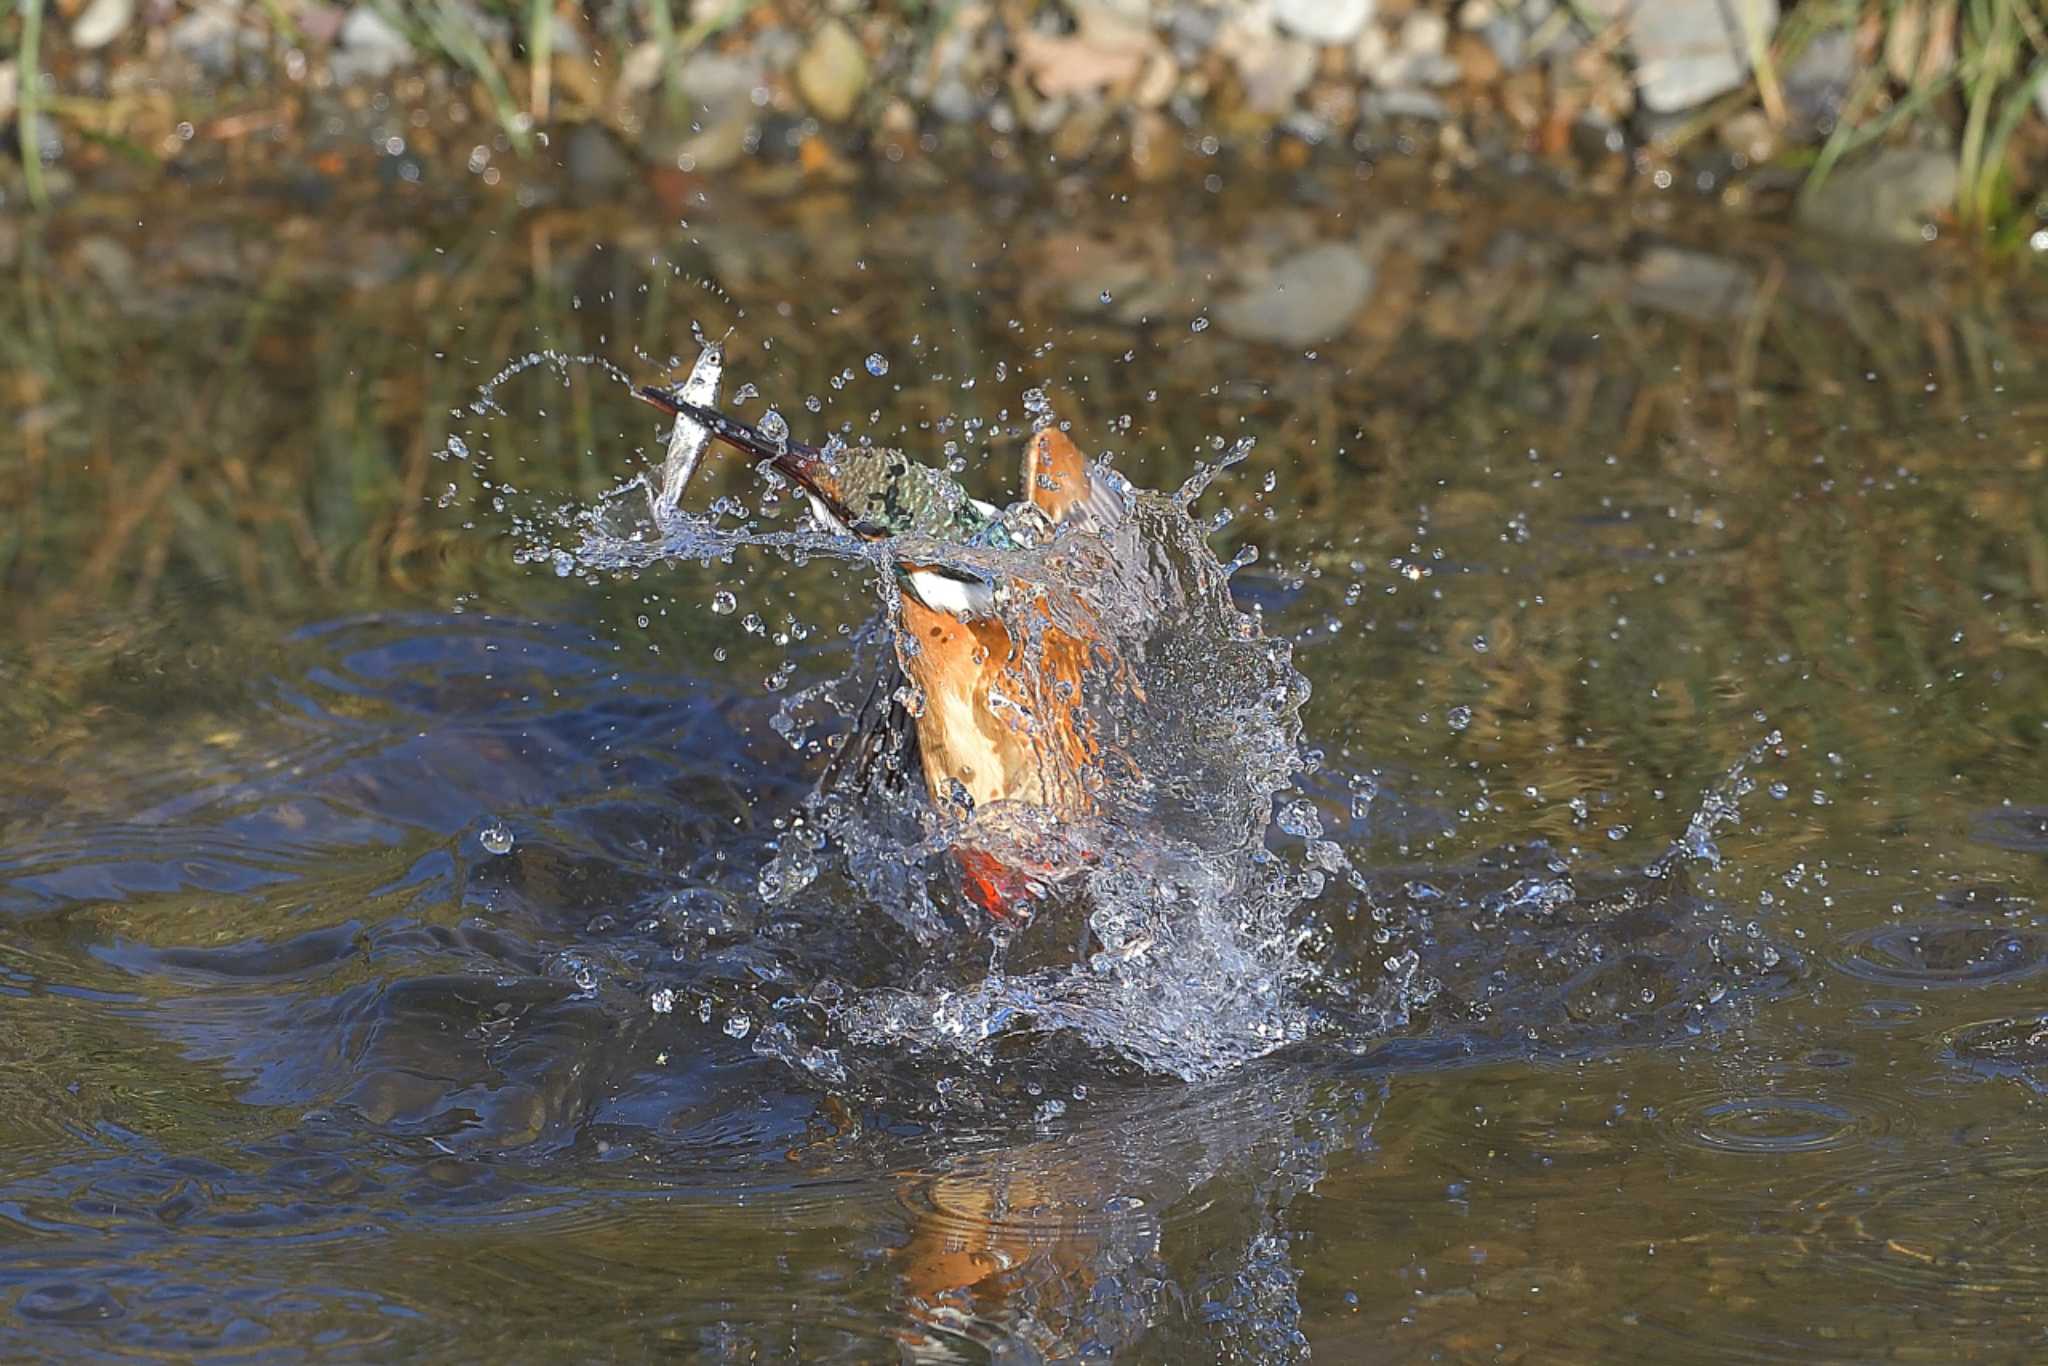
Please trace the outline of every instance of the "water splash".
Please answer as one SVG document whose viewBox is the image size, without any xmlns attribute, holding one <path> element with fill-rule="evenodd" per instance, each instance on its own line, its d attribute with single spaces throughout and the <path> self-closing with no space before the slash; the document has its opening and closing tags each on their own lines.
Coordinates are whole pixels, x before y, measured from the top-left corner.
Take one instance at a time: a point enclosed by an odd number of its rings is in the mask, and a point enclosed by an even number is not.
<svg viewBox="0 0 2048 1366">
<path fill-rule="evenodd" d="M 1269 637 L 1231 598 L 1231 577 L 1255 557 L 1218 561 L 1192 508 L 1207 486 L 1252 450 L 1240 439 L 1169 494 L 1139 489 L 1102 464 L 1088 516 L 1057 527 L 1028 498 L 999 511 L 999 540 L 964 543 L 910 535 L 863 540 L 817 525 L 769 525 L 731 497 L 692 511 L 671 478 L 633 477 L 594 502 L 531 525 L 522 557 L 595 578 L 674 560 L 729 564 L 762 549 L 800 565 L 822 558 L 869 570 L 879 609 L 839 675 L 790 693 L 771 728 L 824 771 L 808 799 L 776 822 L 781 831 L 749 889 L 760 906 L 847 916 L 846 902 L 879 910 L 905 931 L 918 956 L 894 976 L 782 1000 L 752 1047 L 829 1082 L 865 1056 L 938 1052 L 980 1066 L 1027 1040 L 1063 1037 L 1156 1074 L 1198 1079 L 1311 1039 L 1359 1050 L 1414 1022 L 1445 990 L 1430 900 L 1404 887 L 1396 898 L 1358 871 L 1308 798 L 1301 712 L 1310 692 L 1287 640 Z M 1063 816 L 1013 800 L 977 806 L 964 790 L 928 793 L 910 737 L 927 704 L 905 667 L 920 646 L 904 629 L 896 569 L 907 562 L 998 586 L 994 606 L 1018 662 L 991 701 L 1021 734 L 1035 735 L 1072 713 L 1091 746 L 1083 801 Z M 1582 922 L 1668 912 L 1643 888 L 1586 893 L 1602 877 L 1543 853 L 1526 872 L 1464 898 L 1482 926 L 1556 927 L 1569 944 L 1549 975 L 1521 970 L 1570 1016 L 1636 1015 L 1642 1003 L 1688 1024 L 1726 993 L 1725 978 L 1769 971 L 1711 938 L 1695 1001 L 1634 957 L 1617 963 Z M 1688 863 L 1719 864 L 1713 833 L 1736 815 L 1750 768 L 1780 741 L 1774 732 L 1708 792 L 1678 841 L 1634 877 L 1648 886 L 1678 880 Z M 976 849 L 1028 874 L 1043 909 L 1031 924 L 991 926 L 960 894 L 953 849 Z M 1370 952 L 1340 963 L 1326 955 L 1327 925 L 1309 910 L 1334 886 L 1354 891 L 1352 910 L 1382 922 Z M 1504 986 L 1464 982 L 1446 998 L 1504 1019 L 1516 1014 Z M 1044 391 L 1029 390 L 1019 439 L 1058 423 Z M 1093 642 L 1078 677 L 1065 678 L 1052 655 L 1062 637 Z M 701 433 L 679 431 L 670 444 L 693 470 Z M 796 437 L 773 410 L 761 422 L 772 441 Z M 718 589 L 711 610 L 733 612 L 732 593 Z M 715 392 L 720 358 L 698 366 Z"/>
</svg>

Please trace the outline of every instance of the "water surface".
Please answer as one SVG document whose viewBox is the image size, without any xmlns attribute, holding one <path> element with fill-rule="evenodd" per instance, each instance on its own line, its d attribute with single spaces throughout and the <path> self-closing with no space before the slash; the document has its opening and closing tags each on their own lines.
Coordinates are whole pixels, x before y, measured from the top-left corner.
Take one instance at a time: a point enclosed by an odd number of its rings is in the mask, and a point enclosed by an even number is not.
<svg viewBox="0 0 2048 1366">
<path fill-rule="evenodd" d="M 13 1040 L 0 1114 L 0 1329 L 10 1353 L 574 1357 L 668 1351 L 720 1359 L 1286 1359 L 2012 1359 L 2048 1332 L 2039 1097 L 2048 1080 L 2042 747 L 2048 735 L 2048 298 L 2037 282 L 1624 210 L 1572 211 L 1521 190 L 1498 204 L 1307 178 L 1242 195 L 1110 204 L 1076 186 L 988 185 L 970 199 L 701 201 L 685 225 L 643 214 L 319 221 L 271 198 L 94 210 L 8 232 L 4 378 L 21 416 L 0 456 L 0 748 L 0 979 Z M 846 669 L 874 590 L 863 566 L 754 553 L 605 573 L 531 554 L 660 453 L 658 426 L 594 365 L 534 366 L 473 412 L 478 385 L 529 352 L 599 356 L 651 378 L 694 350 L 695 321 L 798 432 L 839 425 L 958 453 L 979 490 L 1012 489 L 1028 387 L 1047 386 L 1082 442 L 1139 482 L 1170 489 L 1246 435 L 1257 445 L 1195 504 L 1222 559 L 1254 546 L 1231 591 L 1306 676 L 1305 761 L 1267 841 L 1288 902 L 1301 1037 L 1238 1065 L 1162 1071 L 1134 1044 L 1161 1003 L 1121 1000 L 1098 1031 L 1017 1029 L 971 1047 L 848 1024 L 848 1001 L 972 986 L 989 968 L 987 933 L 964 916 L 921 935 L 832 863 L 798 896 L 760 887 L 817 770 L 775 725 L 783 700 Z M 716 468 L 702 493 L 785 518 L 739 470 Z M 1357 875 L 1303 881 L 1327 838 Z"/>
</svg>

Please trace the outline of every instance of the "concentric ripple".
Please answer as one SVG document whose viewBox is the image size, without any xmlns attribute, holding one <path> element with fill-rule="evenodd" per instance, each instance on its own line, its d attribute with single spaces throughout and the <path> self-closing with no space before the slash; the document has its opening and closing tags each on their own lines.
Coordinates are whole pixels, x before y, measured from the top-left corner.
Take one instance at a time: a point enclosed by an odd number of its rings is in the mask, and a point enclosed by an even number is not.
<svg viewBox="0 0 2048 1366">
<path fill-rule="evenodd" d="M 1820 1152 L 1860 1144 L 1885 1131 L 1882 1119 L 1870 1111 L 1819 1096 L 1765 1093 L 1698 1097 L 1668 1108 L 1664 1115 L 1665 1126 L 1676 1140 L 1688 1146 L 1724 1153 L 1775 1155 Z"/>
<path fill-rule="evenodd" d="M 1923 987 L 1974 986 L 2020 979 L 2037 973 L 2048 960 L 2048 939 L 2032 930 L 1985 926 L 1924 924 L 1878 926 L 1849 936 L 1835 955 L 1836 965 L 1854 976 L 1888 986 Z"/>
</svg>

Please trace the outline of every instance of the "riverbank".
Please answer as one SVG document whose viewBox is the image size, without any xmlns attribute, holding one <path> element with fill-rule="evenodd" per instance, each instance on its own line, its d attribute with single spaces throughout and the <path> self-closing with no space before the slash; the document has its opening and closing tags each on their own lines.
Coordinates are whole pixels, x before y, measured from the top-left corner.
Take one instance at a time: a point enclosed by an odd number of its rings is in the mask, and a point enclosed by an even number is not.
<svg viewBox="0 0 2048 1366">
<path fill-rule="evenodd" d="M 0 27 L 0 121 L 14 125 L 0 195 L 45 204 L 102 188 L 132 191 L 160 178 L 226 183 L 364 172 L 393 187 L 468 182 L 526 203 L 650 192 L 677 209 L 707 177 L 735 177 L 753 190 L 872 177 L 937 184 L 964 168 L 1090 172 L 1112 181 L 1222 184 L 1232 174 L 1344 161 L 1365 175 L 1398 161 L 1447 184 L 1472 175 L 1528 175 L 1571 193 L 1663 192 L 1865 238 L 1912 242 L 1943 237 L 2048 254 L 2048 26 L 2024 0 L 1673 0 L 1634 7 L 1624 0 L 912 0 L 863 7 L 836 0 L 655 0 L 587 4 L 283 0 L 37 0 Z"/>
</svg>

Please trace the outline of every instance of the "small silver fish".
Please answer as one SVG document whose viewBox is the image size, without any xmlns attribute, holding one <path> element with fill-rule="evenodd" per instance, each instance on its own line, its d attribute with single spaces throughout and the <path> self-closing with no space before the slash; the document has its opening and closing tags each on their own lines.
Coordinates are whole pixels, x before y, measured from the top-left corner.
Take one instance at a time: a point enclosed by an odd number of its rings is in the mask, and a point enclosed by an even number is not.
<svg viewBox="0 0 2048 1366">
<path fill-rule="evenodd" d="M 649 489 L 656 524 L 661 524 L 674 514 L 712 439 L 712 431 L 684 409 L 678 411 L 668 442 L 658 486 Z M 674 393 L 688 404 L 700 407 L 715 406 L 724 363 L 722 346 L 715 342 L 705 344 L 686 381 Z"/>
</svg>

